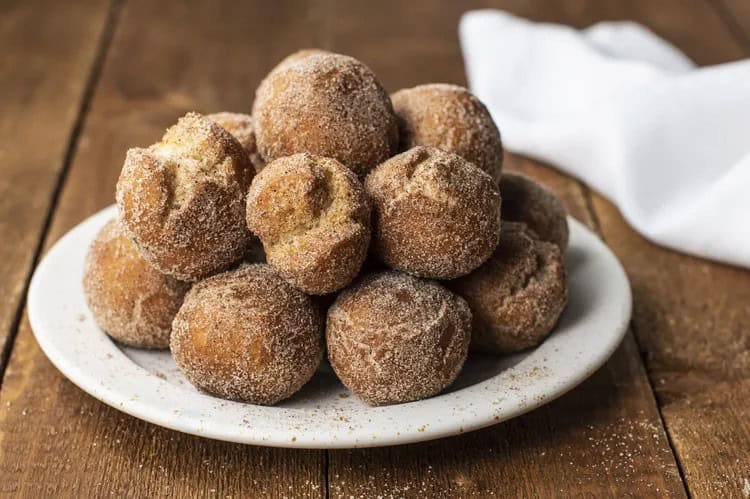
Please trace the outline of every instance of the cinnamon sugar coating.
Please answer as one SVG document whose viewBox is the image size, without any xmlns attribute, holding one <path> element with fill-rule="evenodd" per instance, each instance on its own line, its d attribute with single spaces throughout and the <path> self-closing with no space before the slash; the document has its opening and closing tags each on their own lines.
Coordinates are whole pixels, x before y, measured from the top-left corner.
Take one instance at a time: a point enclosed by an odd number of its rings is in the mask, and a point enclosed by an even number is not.
<svg viewBox="0 0 750 499">
<path fill-rule="evenodd" d="M 464 300 L 437 283 L 394 271 L 389 271 L 364 277 L 342 292 L 328 311 L 326 334 L 329 361 L 342 382 L 370 406 L 400 403 L 426 398 L 441 392 L 453 382 L 461 370 L 466 359 L 470 338 L 471 313 Z"/>
<path fill-rule="evenodd" d="M 370 69 L 358 60 L 344 55 L 316 51 L 281 64 L 266 77 L 257 89 L 252 114 L 255 121 L 255 130 L 258 148 L 263 158 L 268 162 L 278 158 L 304 152 L 336 159 L 362 177 L 372 168 L 389 157 L 397 149 L 398 133 L 396 121 L 389 97 Z"/>
<path fill-rule="evenodd" d="M 502 353 L 515 352 L 538 345 L 553 329 L 567 303 L 567 284 L 564 263 L 560 248 L 555 244 L 539 240 L 533 232 L 521 223 L 503 222 L 502 236 L 497 249 L 490 259 L 474 272 L 451 283 L 450 287 L 467 301 L 473 313 L 472 348 L 491 353 Z"/>
<path fill-rule="evenodd" d="M 263 168 L 265 164 L 258 152 L 254 130 L 252 117 L 246 114 L 230 112 L 217 112 L 205 117 L 216 123 L 230 133 L 243 147 L 247 153 L 254 168 L 256 173 L 260 172 Z"/>
<path fill-rule="evenodd" d="M 135 347 L 160 349 L 168 347 L 172 321 L 190 285 L 160 273 L 149 265 L 141 256 L 135 246 L 125 234 L 119 222 L 113 219 L 102 228 L 92 243 L 87 254 L 84 270 L 83 287 L 87 302 L 97 324 L 112 338 L 124 344 Z"/>
<path fill-rule="evenodd" d="M 459 156 L 434 148 L 418 146 L 381 164 L 367 176 L 365 187 L 373 203 L 373 252 L 389 266 L 417 276 L 440 279 L 451 279 L 467 274 L 483 263 L 494 252 L 500 233 L 500 196 L 496 184 L 489 175 Z"/>
<path fill-rule="evenodd" d="M 176 363 L 194 385 L 210 393 L 225 398 L 260 404 L 273 404 L 294 394 L 312 377 L 322 359 L 323 321 L 321 313 L 309 297 L 288 284 L 269 265 L 253 264 L 208 278 L 194 285 L 175 318 L 170 346 Z"/>
<path fill-rule="evenodd" d="M 128 234 L 146 260 L 160 271 L 182 280 L 196 280 L 227 268 L 239 260 L 245 253 L 250 236 L 244 220 L 245 194 L 254 174 L 254 169 L 240 143 L 228 132 L 212 121 L 196 113 L 188 113 L 166 132 L 161 141 L 147 148 L 133 148 L 128 151 L 117 186 L 116 197 L 120 215 Z"/>
<path fill-rule="evenodd" d="M 541 240 L 551 242 L 558 245 L 564 253 L 567 247 L 569 234 L 565 208 L 555 194 L 545 187 L 522 174 L 506 172 L 501 176 L 500 187 L 502 199 L 502 218 L 506 220 L 525 223 Z"/>
<path fill-rule="evenodd" d="M 268 263 L 279 269 L 289 283 L 307 293 L 318 295 L 330 293 L 343 288 L 357 275 L 366 256 L 370 238 L 370 212 L 368 199 L 356 175 L 336 160 L 308 154 L 296 154 L 270 162 L 252 183 L 247 198 L 247 225 L 263 242 Z"/>
<path fill-rule="evenodd" d="M 503 150 L 500 134 L 486 107 L 466 88 L 454 85 L 434 83 L 421 85 L 395 92 L 391 97 L 394 109 L 398 119 L 401 152 L 418 145 L 435 147 L 458 155 L 471 162 L 492 176 L 495 181 L 499 180 L 502 168 Z"/>
</svg>

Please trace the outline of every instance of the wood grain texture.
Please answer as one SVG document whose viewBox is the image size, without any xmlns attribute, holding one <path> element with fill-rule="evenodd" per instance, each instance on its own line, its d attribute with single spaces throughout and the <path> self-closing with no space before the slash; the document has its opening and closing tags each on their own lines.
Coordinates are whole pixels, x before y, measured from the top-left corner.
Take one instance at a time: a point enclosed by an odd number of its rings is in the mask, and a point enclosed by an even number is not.
<svg viewBox="0 0 750 499">
<path fill-rule="evenodd" d="M 375 450 L 330 451 L 328 476 L 330 497 L 368 497 L 374 494 L 389 497 L 487 497 L 545 497 L 564 495 L 600 497 L 643 496 L 681 497 L 685 493 L 636 347 L 630 334 L 609 363 L 582 386 L 557 401 L 530 414 L 480 432 L 429 443 Z M 343 1 L 335 4 L 335 19 L 328 24 L 327 48 L 348 52 L 370 65 L 390 91 L 431 81 L 466 84 L 456 32 L 459 14 L 474 5 L 443 3 L 439 10 L 427 2 L 383 2 L 355 5 Z M 554 189 L 563 200 L 570 213 L 590 227 L 596 225 L 589 209 L 588 191 L 577 182 L 535 162 L 509 155 L 505 168 L 523 171 Z M 584 24 L 604 16 L 593 8 L 559 12 L 560 2 L 484 2 L 476 6 L 495 4 L 529 15 L 540 14 Z"/>
<path fill-rule="evenodd" d="M 91 497 L 148 497 L 163 496 L 186 497 L 323 497 L 325 452 L 281 450 L 229 444 L 193 437 L 146 424 L 99 403 L 64 379 L 44 357 L 23 320 L 0 394 L 0 495 Z M 127 147 L 152 143 L 184 112 L 194 109 L 207 112 L 227 109 L 245 111 L 250 108 L 253 90 L 263 75 L 278 59 L 300 46 L 317 45 L 314 17 L 307 2 L 150 2 L 145 0 L 125 3 L 79 142 L 77 150 L 62 191 L 45 248 L 90 214 L 113 202 L 114 187 Z"/>
<path fill-rule="evenodd" d="M 0 234 L 4 235 L 0 248 L 0 280 L 3 284 L 3 298 L 0 302 L 0 379 L 4 368 L 6 341 L 17 326 L 18 311 L 36 253 L 37 243 L 41 239 L 60 173 L 64 166 L 68 149 L 101 43 L 109 8 L 108 0 L 89 0 L 75 3 L 65 8 L 55 8 L 55 2 L 37 0 L 28 2 L 14 1 L 0 3 L 0 127 L 0 159 L 2 175 L 0 179 Z"/>
</svg>

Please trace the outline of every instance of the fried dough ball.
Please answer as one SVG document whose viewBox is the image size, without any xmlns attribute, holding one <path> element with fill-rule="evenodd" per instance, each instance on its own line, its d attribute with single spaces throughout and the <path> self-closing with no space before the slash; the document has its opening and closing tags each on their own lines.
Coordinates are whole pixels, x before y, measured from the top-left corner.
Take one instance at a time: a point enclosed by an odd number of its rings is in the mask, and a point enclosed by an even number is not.
<svg viewBox="0 0 750 499">
<path fill-rule="evenodd" d="M 496 184 L 489 175 L 459 156 L 434 148 L 418 146 L 381 164 L 367 176 L 365 187 L 373 202 L 373 250 L 388 266 L 417 276 L 439 279 L 451 279 L 467 274 L 483 263 L 494 252 L 500 233 L 500 196 Z"/>
<path fill-rule="evenodd" d="M 400 403 L 426 398 L 441 392 L 455 380 L 466 360 L 470 339 L 471 313 L 464 300 L 437 283 L 394 271 L 389 271 L 364 277 L 342 292 L 328 311 L 326 334 L 329 360 L 340 380 L 359 397 L 371 406 Z"/>
<path fill-rule="evenodd" d="M 216 123 L 230 133 L 243 147 L 247 153 L 254 167 L 256 173 L 260 172 L 263 168 L 265 164 L 258 152 L 253 125 L 252 117 L 246 114 L 229 112 L 217 112 L 205 117 Z"/>
<path fill-rule="evenodd" d="M 500 183 L 500 188 L 502 200 L 502 218 L 505 220 L 525 223 L 541 240 L 557 244 L 564 253 L 568 243 L 569 230 L 566 217 L 566 211 L 562 204 L 555 194 L 542 185 L 521 174 L 508 172 L 502 175 Z"/>
<path fill-rule="evenodd" d="M 344 287 L 356 277 L 366 256 L 370 238 L 370 212 L 368 199 L 361 184 L 354 173 L 334 159 L 300 153 L 270 162 L 252 183 L 247 198 L 247 225 L 263 242 L 268 263 L 279 269 L 288 282 L 307 293 L 319 295 L 333 292 Z"/>
<path fill-rule="evenodd" d="M 260 404 L 273 404 L 294 394 L 312 377 L 322 359 L 323 321 L 321 313 L 309 297 L 288 284 L 268 265 L 252 264 L 208 278 L 195 284 L 187 296 L 174 321 L 170 347 L 176 363 L 194 385 L 207 392 L 226 398 Z"/>
<path fill-rule="evenodd" d="M 125 234 L 119 221 L 113 219 L 102 228 L 90 246 L 85 262 L 83 286 L 87 302 L 97 324 L 112 338 L 126 345 L 141 348 L 159 349 L 168 347 L 172 321 L 179 308 L 190 285 L 160 273 L 149 265 L 141 256 L 135 246 Z"/>
<path fill-rule="evenodd" d="M 567 290 L 566 273 L 560 248 L 555 244 L 539 240 L 533 232 L 521 223 L 503 222 L 502 236 L 497 249 L 490 259 L 474 272 L 451 283 L 451 288 L 465 299 L 471 308 L 473 316 L 472 348 L 491 353 L 502 353 L 515 352 L 538 345 L 553 329 L 567 303 Z"/>
<path fill-rule="evenodd" d="M 227 268 L 239 260 L 245 253 L 250 236 L 244 220 L 245 194 L 255 171 L 240 143 L 228 132 L 212 121 L 196 113 L 188 113 L 166 132 L 161 141 L 147 148 L 129 149 L 117 186 L 116 198 L 121 217 L 128 234 L 146 260 L 160 271 L 181 280 L 193 281 Z"/>
<path fill-rule="evenodd" d="M 309 153 L 336 159 L 362 177 L 372 168 L 389 157 L 396 150 L 398 138 L 396 120 L 389 97 L 369 68 L 356 59 L 342 55 L 318 51 L 282 64 L 270 73 L 258 87 L 252 112 L 259 151 L 266 162 L 297 153 Z"/>
<path fill-rule="evenodd" d="M 399 126 L 400 150 L 404 151 L 418 145 L 435 147 L 458 155 L 471 162 L 492 176 L 496 183 L 499 179 L 502 170 L 503 150 L 500 134 L 486 107 L 466 88 L 448 84 L 426 84 L 395 92 L 391 97 Z"/>
</svg>

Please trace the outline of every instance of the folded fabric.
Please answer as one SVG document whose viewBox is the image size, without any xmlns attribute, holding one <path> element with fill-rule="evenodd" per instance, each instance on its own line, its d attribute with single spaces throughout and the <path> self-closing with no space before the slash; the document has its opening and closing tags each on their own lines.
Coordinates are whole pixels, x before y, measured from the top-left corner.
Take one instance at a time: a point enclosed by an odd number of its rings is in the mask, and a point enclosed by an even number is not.
<svg viewBox="0 0 750 499">
<path fill-rule="evenodd" d="M 461 21 L 459 32 L 470 88 L 488 107 L 500 129 L 505 146 L 512 151 L 547 162 L 579 178 L 613 201 L 636 230 L 652 241 L 677 250 L 750 268 L 750 60 L 697 68 L 679 50 L 638 24 L 627 22 L 604 22 L 581 31 L 561 25 L 534 23 L 493 9 L 465 13 Z"/>
</svg>

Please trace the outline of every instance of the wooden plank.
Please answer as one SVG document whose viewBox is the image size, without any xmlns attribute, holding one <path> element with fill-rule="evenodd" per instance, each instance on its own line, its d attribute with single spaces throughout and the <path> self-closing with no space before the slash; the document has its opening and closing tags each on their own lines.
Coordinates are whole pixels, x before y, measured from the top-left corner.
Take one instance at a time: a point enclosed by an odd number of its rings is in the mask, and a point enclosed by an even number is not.
<svg viewBox="0 0 750 499">
<path fill-rule="evenodd" d="M 679 460 L 689 492 L 695 497 L 750 497 L 750 384 L 750 356 L 747 349 L 750 341 L 750 271 L 722 265 L 661 248 L 647 241 L 630 228 L 614 206 L 598 195 L 593 197 L 593 204 L 605 239 L 622 261 L 631 279 L 634 293 L 633 326 L 661 407 L 661 412 Z M 737 27 L 750 20 L 747 2 L 730 2 L 729 12 L 737 17 L 737 26 L 727 21 L 726 12 L 715 2 L 707 2 L 690 9 L 673 9 L 663 19 L 660 32 L 700 64 L 714 64 L 750 55 L 750 43 L 742 46 L 743 37 L 737 35 Z M 633 19 L 649 24 L 654 13 L 633 12 Z M 694 34 L 700 25 L 700 36 Z"/>
<path fill-rule="evenodd" d="M 0 302 L 0 383 L 21 303 L 61 172 L 64 168 L 68 149 L 86 93 L 104 33 L 109 7 L 108 0 L 90 0 L 74 3 L 63 9 L 57 8 L 55 2 L 36 0 L 28 2 L 14 1 L 0 3 L 0 107 L 0 161 L 3 167 L 0 182 L 0 230 L 4 242 L 0 246 L 0 280 L 3 284 L 3 298 Z"/>
<path fill-rule="evenodd" d="M 610 362 L 583 385 L 556 402 L 527 415 L 483 431 L 436 442 L 384 449 L 329 452 L 328 488 L 332 497 L 366 497 L 374 494 L 386 497 L 436 497 L 471 496 L 544 497 L 574 494 L 595 497 L 620 496 L 682 496 L 685 492 L 637 349 L 630 334 Z M 465 82 L 456 33 L 458 18 L 471 5 L 447 3 L 437 9 L 425 2 L 383 2 L 368 5 L 339 2 L 334 6 L 335 18 L 329 25 L 329 48 L 354 54 L 372 67 L 391 91 L 429 81 Z M 593 227 L 587 191 L 578 183 L 539 164 L 509 154 L 506 168 L 524 171 L 548 185 L 560 195 L 572 215 Z M 593 1 L 585 4 L 590 8 L 567 11 L 568 3 L 539 1 L 518 3 L 491 2 L 525 15 L 535 15 L 584 25 L 602 16 Z"/>
<path fill-rule="evenodd" d="M 750 3 L 745 0 L 722 0 L 711 4 L 723 18 L 728 28 L 732 33 L 737 41 L 744 46 L 746 57 L 750 50 Z"/>
<path fill-rule="evenodd" d="M 198 438 L 165 429 L 128 416 L 97 401 L 63 378 L 40 351 L 24 318 L 0 400 L 0 496 L 47 497 L 295 497 L 321 498 L 324 494 L 324 454 L 318 451 L 288 450 L 239 445 Z"/>
<path fill-rule="evenodd" d="M 670 437 L 675 447 L 690 491 L 696 497 L 714 497 L 741 496 L 750 486 L 745 485 L 750 479 L 750 382 L 750 354 L 747 349 L 750 344 L 750 271 L 717 264 L 660 248 L 642 238 L 629 227 L 613 205 L 596 195 L 593 205 L 601 221 L 604 237 L 626 267 L 633 286 L 634 298 L 633 326 L 646 359 L 647 365 Z"/>
<path fill-rule="evenodd" d="M 601 21 L 616 20 L 632 20 L 640 23 L 682 49 L 698 64 L 712 64 L 733 60 L 742 56 L 742 50 L 732 38 L 728 36 L 720 16 L 711 7 L 713 0 L 667 0 L 656 2 L 645 0 L 585 0 L 574 2 L 548 2 L 542 10 L 533 2 L 518 2 L 511 0 L 502 0 L 504 7 L 520 15 L 543 21 L 560 22 L 582 28 Z"/>
<path fill-rule="evenodd" d="M 481 431 L 439 441 L 402 447 L 329 452 L 329 488 L 331 497 L 365 497 L 374 492 L 383 497 L 628 497 L 679 497 L 684 495 L 679 476 L 632 338 L 628 337 L 611 361 L 582 385 L 560 399 L 529 414 Z"/>
<path fill-rule="evenodd" d="M 0 396 L 0 494 L 88 497 L 113 496 L 148 497 L 167 495 L 178 497 L 234 496 L 320 497 L 325 494 L 324 472 L 325 452 L 316 451 L 293 451 L 227 444 L 165 430 L 124 415 L 101 404 L 69 383 L 52 367 L 34 341 L 27 321 L 23 320 Z M 300 46 L 317 45 L 317 21 L 307 2 L 153 2 L 139 0 L 125 3 L 79 143 L 78 150 L 65 183 L 45 247 L 90 214 L 113 201 L 114 186 L 127 146 L 151 144 L 179 116 L 191 108 L 206 112 L 228 109 L 242 111 L 250 108 L 253 89 L 271 66 L 282 56 Z"/>
</svg>

